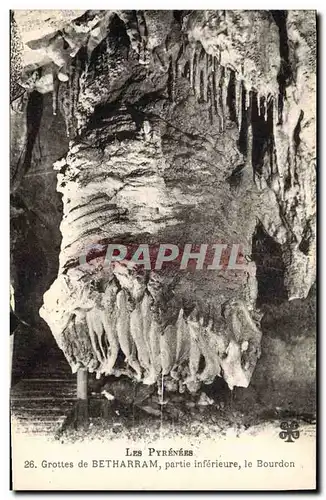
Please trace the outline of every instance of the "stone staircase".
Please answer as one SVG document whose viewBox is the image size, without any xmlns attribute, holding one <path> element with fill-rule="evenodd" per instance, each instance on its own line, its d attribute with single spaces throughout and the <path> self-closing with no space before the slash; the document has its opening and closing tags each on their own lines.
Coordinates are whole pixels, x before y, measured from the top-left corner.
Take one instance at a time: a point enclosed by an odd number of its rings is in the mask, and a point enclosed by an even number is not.
<svg viewBox="0 0 326 500">
<path fill-rule="evenodd" d="M 73 408 L 76 402 L 76 375 L 72 374 L 69 367 L 60 350 L 56 347 L 50 350 L 40 362 L 36 364 L 32 371 L 25 377 L 23 376 L 11 389 L 11 416 L 13 427 L 16 431 L 31 434 L 54 435 L 59 431 L 67 416 Z"/>
</svg>

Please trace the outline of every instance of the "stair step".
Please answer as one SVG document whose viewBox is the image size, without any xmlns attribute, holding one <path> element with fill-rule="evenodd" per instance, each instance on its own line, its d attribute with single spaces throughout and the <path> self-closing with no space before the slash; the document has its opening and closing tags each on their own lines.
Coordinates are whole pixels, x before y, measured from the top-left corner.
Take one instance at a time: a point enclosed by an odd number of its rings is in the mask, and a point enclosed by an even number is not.
<svg viewBox="0 0 326 500">
<path fill-rule="evenodd" d="M 54 435 L 58 431 L 73 408 L 76 402 L 76 375 L 72 373 L 70 367 L 60 351 L 56 348 L 47 352 L 47 358 L 42 360 L 40 364 L 34 367 L 33 372 L 29 374 L 29 378 L 21 378 L 11 389 L 11 416 L 16 428 L 21 432 L 26 433 Z"/>
</svg>

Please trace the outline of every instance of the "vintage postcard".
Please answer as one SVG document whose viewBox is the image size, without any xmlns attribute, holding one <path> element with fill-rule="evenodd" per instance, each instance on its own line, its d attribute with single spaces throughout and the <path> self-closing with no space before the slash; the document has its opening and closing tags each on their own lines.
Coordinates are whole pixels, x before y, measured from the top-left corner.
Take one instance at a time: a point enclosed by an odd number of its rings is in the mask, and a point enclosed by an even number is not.
<svg viewBox="0 0 326 500">
<path fill-rule="evenodd" d="M 188 490 L 241 491 L 316 490 L 316 11 L 309 10 L 16 10 L 10 12 L 11 279 L 10 290 L 11 339 L 11 417 L 12 485 L 13 490 Z"/>
</svg>

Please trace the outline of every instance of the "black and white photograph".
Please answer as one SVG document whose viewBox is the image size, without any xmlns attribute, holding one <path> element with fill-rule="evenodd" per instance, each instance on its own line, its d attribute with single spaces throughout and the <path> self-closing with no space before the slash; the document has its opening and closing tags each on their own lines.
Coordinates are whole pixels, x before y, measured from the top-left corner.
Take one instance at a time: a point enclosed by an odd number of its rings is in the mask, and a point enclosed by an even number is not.
<svg viewBox="0 0 326 500">
<path fill-rule="evenodd" d="M 316 238 L 317 12 L 313 10 L 47 10 L 12 10 L 8 13 L 10 32 L 10 407 L 13 490 L 236 491 L 316 490 L 316 314 Z"/>
</svg>

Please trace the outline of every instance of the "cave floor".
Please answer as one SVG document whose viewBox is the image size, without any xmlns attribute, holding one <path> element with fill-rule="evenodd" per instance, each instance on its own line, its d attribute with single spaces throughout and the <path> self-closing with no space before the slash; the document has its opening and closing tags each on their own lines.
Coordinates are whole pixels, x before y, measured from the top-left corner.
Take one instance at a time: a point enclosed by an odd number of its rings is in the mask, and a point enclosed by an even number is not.
<svg viewBox="0 0 326 500">
<path fill-rule="evenodd" d="M 239 435 L 265 425 L 277 430 L 282 420 L 295 420 L 304 428 L 314 427 L 316 419 L 316 398 L 313 384 L 305 384 L 306 372 L 303 379 L 288 380 L 288 371 L 281 372 L 287 361 L 284 356 L 279 364 L 279 380 L 268 378 L 267 364 L 263 362 L 257 368 L 254 379 L 247 389 L 236 388 L 231 392 L 222 379 L 216 379 L 213 385 L 204 385 L 200 394 L 192 395 L 186 392 L 182 394 L 165 392 L 162 406 L 156 388 L 133 383 L 125 377 L 108 377 L 104 383 L 89 375 L 89 425 L 76 429 L 76 375 L 73 375 L 62 353 L 55 344 L 44 352 L 35 351 L 34 357 L 37 361 L 32 363 L 29 350 L 25 348 L 24 339 L 30 339 L 30 332 L 26 330 L 15 338 L 13 369 L 13 381 L 11 391 L 11 414 L 17 431 L 55 437 L 63 441 L 75 441 L 86 437 L 111 439 L 122 436 L 134 439 L 148 434 L 159 437 L 163 434 L 178 436 L 188 435 L 197 436 L 224 436 L 231 432 Z M 306 338 L 314 340 L 314 318 L 312 312 L 304 322 L 307 309 L 315 310 L 313 300 L 310 309 L 304 308 L 305 316 L 300 312 L 305 304 L 298 302 L 283 309 L 275 307 L 263 323 L 264 338 L 283 336 L 285 331 L 294 338 L 298 331 Z M 101 393 L 104 387 L 115 399 L 109 402 Z M 314 367 L 311 367 L 310 380 L 315 378 Z M 263 352 L 269 352 L 270 347 L 267 343 Z"/>
</svg>

